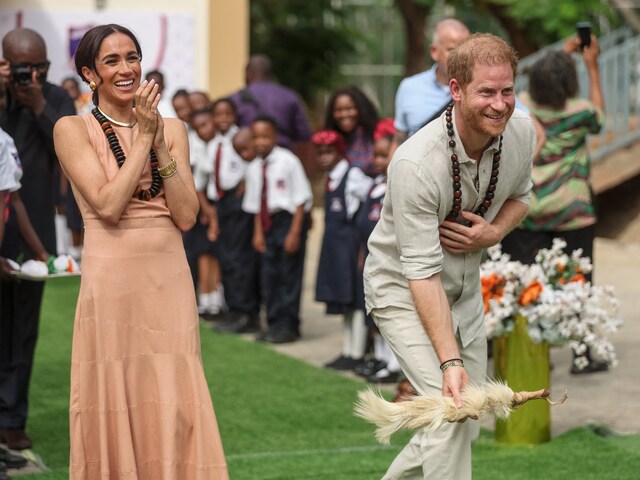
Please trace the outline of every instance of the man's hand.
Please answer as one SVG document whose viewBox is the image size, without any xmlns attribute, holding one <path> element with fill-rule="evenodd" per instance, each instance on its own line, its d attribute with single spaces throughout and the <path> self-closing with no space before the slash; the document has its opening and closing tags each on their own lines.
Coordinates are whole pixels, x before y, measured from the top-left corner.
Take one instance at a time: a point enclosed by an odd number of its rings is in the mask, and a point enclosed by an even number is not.
<svg viewBox="0 0 640 480">
<path fill-rule="evenodd" d="M 0 77 L 2 81 L 5 86 L 8 86 L 10 81 L 10 65 L 9 61 L 3 58 L 0 58 Z"/>
<path fill-rule="evenodd" d="M 38 72 L 34 70 L 32 73 L 32 81 L 28 85 L 12 84 L 12 91 L 14 94 L 17 101 L 32 112 L 32 113 L 36 118 L 40 116 L 44 110 L 46 103 L 42 90 L 43 86 L 38 79 Z"/>
<path fill-rule="evenodd" d="M 471 226 L 466 226 L 453 221 L 445 220 L 439 228 L 440 237 L 440 241 L 443 247 L 448 251 L 452 253 L 468 253 L 478 251 L 496 244 L 501 240 L 499 229 L 488 222 L 482 217 L 470 212 L 462 211 L 461 214 L 462 218 L 470 222 Z"/>
<path fill-rule="evenodd" d="M 445 369 L 443 376 L 443 383 L 442 392 L 444 397 L 452 397 L 453 401 L 457 408 L 462 408 L 463 404 L 461 396 L 462 392 L 469 382 L 468 376 L 464 367 L 453 366 Z M 467 418 L 478 420 L 478 416 L 470 416 L 458 421 L 458 423 L 462 423 L 466 422 Z"/>
<path fill-rule="evenodd" d="M 443 380 L 442 393 L 444 397 L 452 397 L 457 408 L 461 408 L 463 404 L 462 402 L 461 393 L 465 386 L 470 382 L 466 370 L 460 366 L 452 366 L 445 369 L 443 375 Z"/>
</svg>

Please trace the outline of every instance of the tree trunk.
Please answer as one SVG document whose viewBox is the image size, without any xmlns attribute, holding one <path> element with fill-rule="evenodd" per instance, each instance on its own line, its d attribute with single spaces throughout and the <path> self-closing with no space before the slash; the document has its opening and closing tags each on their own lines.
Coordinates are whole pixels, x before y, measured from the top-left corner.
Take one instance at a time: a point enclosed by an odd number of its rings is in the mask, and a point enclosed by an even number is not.
<svg viewBox="0 0 640 480">
<path fill-rule="evenodd" d="M 428 15 L 430 11 L 428 7 L 419 4 L 413 0 L 395 0 L 395 4 L 401 14 L 405 27 L 406 41 L 405 76 L 409 76 L 425 70 L 427 66 L 425 46 L 425 29 Z"/>
<path fill-rule="evenodd" d="M 518 26 L 515 19 L 508 14 L 505 5 L 482 0 L 476 1 L 476 5 L 483 5 L 496 19 L 508 34 L 512 46 L 517 52 L 520 59 L 538 50 L 540 46 L 531 40 L 526 30 Z"/>
</svg>

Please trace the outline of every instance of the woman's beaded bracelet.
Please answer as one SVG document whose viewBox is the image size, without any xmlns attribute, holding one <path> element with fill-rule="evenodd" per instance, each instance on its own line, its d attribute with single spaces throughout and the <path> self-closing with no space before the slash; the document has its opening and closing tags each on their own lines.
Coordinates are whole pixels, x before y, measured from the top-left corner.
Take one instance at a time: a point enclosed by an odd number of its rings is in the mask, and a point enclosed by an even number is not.
<svg viewBox="0 0 640 480">
<path fill-rule="evenodd" d="M 177 171 L 177 165 L 176 160 L 172 158 L 170 162 L 166 165 L 158 169 L 158 172 L 160 176 L 164 179 L 168 178 L 174 175 Z"/>
<path fill-rule="evenodd" d="M 458 358 L 453 358 L 455 359 L 450 359 L 444 362 L 440 365 L 440 369 L 443 373 L 447 368 L 454 366 L 464 367 L 464 364 L 462 359 Z"/>
</svg>

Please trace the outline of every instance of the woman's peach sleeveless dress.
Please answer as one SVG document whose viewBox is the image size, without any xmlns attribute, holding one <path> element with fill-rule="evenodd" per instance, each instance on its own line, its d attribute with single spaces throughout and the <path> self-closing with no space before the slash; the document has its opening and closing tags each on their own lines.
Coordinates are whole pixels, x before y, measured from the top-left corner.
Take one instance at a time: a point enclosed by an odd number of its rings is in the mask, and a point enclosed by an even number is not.
<svg viewBox="0 0 640 480">
<path fill-rule="evenodd" d="M 187 263 L 180 232 L 172 221 L 162 192 L 152 201 L 131 200 L 117 225 L 110 225 L 100 219 L 80 194 L 74 190 L 85 224 L 85 240 L 81 266 L 82 277 L 74 327 L 71 376 L 70 415 L 70 478 L 81 480 L 115 479 L 122 480 L 181 480 L 228 479 L 227 469 L 217 424 L 201 361 L 198 317 L 193 282 Z M 84 117 L 90 138 L 108 178 L 113 178 L 119 169 L 99 124 L 92 115 Z M 124 153 L 129 152 L 138 129 L 114 126 Z M 151 182 L 150 168 L 146 167 L 141 183 L 147 189 Z"/>
</svg>

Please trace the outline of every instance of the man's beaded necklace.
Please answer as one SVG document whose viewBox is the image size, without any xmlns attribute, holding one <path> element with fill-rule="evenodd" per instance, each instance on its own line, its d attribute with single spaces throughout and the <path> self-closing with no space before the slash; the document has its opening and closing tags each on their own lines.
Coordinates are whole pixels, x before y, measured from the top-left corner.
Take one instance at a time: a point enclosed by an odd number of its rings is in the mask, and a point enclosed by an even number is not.
<svg viewBox="0 0 640 480">
<path fill-rule="evenodd" d="M 116 159 L 119 169 L 124 163 L 126 158 L 113 127 L 112 122 L 97 108 L 93 108 L 92 113 L 100 125 L 108 141 L 110 148 Z M 152 183 L 149 189 L 143 189 L 138 185 L 133 195 L 141 200 L 150 200 L 158 195 L 162 187 L 162 179 L 158 171 L 158 167 L 159 163 L 154 149 L 152 148 L 150 151 Z M 113 122 L 119 125 L 120 122 Z M 128 124 L 124 124 L 129 128 Z"/>
<path fill-rule="evenodd" d="M 460 166 L 455 149 L 456 143 L 454 139 L 454 134 L 452 116 L 453 105 L 452 104 L 447 107 L 445 114 L 445 119 L 447 131 L 449 138 L 448 144 L 452 149 L 451 159 L 452 165 L 453 195 L 453 206 L 446 219 L 452 221 L 457 221 L 462 208 L 462 195 L 460 170 Z M 502 147 L 502 134 L 499 140 L 499 146 L 493 156 L 492 171 L 488 187 L 483 201 L 474 213 L 482 218 L 492 204 L 498 180 L 500 158 Z M 475 184 L 476 190 L 479 191 L 479 177 L 476 175 Z"/>
</svg>

